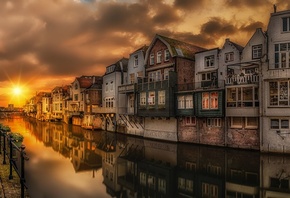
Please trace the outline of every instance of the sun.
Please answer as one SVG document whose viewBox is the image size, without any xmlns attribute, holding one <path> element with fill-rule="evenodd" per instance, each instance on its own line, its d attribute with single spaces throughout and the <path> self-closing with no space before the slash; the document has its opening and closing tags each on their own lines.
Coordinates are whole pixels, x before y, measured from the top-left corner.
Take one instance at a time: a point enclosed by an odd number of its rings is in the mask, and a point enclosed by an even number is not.
<svg viewBox="0 0 290 198">
<path fill-rule="evenodd" d="M 18 96 L 21 95 L 22 91 L 23 90 L 19 87 L 14 87 L 13 90 L 13 94 Z"/>
</svg>

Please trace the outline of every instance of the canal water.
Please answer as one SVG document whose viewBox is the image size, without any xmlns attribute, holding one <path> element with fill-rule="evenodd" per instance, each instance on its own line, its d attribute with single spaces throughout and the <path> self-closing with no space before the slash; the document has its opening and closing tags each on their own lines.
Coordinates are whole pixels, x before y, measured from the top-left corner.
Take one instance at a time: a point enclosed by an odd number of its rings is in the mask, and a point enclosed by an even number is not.
<svg viewBox="0 0 290 198">
<path fill-rule="evenodd" d="M 40 122 L 30 118 L 0 120 L 2 124 L 10 126 L 13 132 L 20 132 L 24 137 L 24 143 L 29 159 L 25 165 L 26 181 L 31 198 L 72 198 L 141 197 L 158 197 L 171 198 L 181 197 L 214 198 L 290 198 L 290 156 L 286 155 L 260 154 L 259 152 L 234 149 L 186 144 L 179 144 L 145 139 L 102 131 L 85 130 L 79 127 L 56 122 Z"/>
</svg>

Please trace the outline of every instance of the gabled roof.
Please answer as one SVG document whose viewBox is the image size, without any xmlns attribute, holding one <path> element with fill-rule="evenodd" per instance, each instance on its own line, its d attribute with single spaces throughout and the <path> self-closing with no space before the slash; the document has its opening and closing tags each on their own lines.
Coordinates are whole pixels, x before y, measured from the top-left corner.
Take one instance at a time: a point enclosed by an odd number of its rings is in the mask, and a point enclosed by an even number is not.
<svg viewBox="0 0 290 198">
<path fill-rule="evenodd" d="M 131 55 L 139 51 L 142 51 L 145 58 L 145 56 L 146 52 L 148 48 L 148 47 L 149 46 L 145 45 L 141 47 L 136 50 L 129 55 Z"/>
<path fill-rule="evenodd" d="M 169 45 L 172 51 L 172 56 L 183 56 L 189 58 L 194 58 L 194 54 L 197 52 L 204 50 L 206 49 L 204 48 L 187 43 L 186 43 L 182 41 L 177 40 L 160 35 L 157 34 L 161 39 L 162 40 L 166 41 Z M 184 55 L 181 55 L 179 50 L 181 50 L 181 53 Z"/>
<path fill-rule="evenodd" d="M 193 59 L 195 58 L 195 53 L 201 51 L 205 50 L 207 49 L 197 46 L 181 41 L 167 37 L 157 34 L 156 34 L 149 47 L 147 51 L 147 52 L 151 52 L 150 51 L 157 39 L 158 39 L 164 43 L 168 48 L 170 52 L 172 57 L 176 57 L 176 56 L 188 58 Z M 146 60 L 147 62 L 148 55 L 147 53 L 146 56 Z"/>
<path fill-rule="evenodd" d="M 240 45 L 229 40 L 231 39 L 227 38 L 225 41 L 226 44 L 227 42 L 232 45 L 241 53 L 242 53 L 242 52 L 244 48 L 245 47 L 243 47 Z"/>
<path fill-rule="evenodd" d="M 128 63 L 129 59 L 128 58 L 124 58 L 123 56 L 123 58 L 117 61 L 117 62 L 106 67 L 107 68 L 115 66 L 113 70 L 110 71 L 106 70 L 106 73 L 103 75 L 106 75 L 110 73 L 117 72 L 127 72 L 128 68 Z"/>
<path fill-rule="evenodd" d="M 78 77 L 75 79 L 79 82 L 80 88 L 86 88 L 90 87 L 93 83 L 93 76 L 80 76 L 82 77 Z"/>
</svg>

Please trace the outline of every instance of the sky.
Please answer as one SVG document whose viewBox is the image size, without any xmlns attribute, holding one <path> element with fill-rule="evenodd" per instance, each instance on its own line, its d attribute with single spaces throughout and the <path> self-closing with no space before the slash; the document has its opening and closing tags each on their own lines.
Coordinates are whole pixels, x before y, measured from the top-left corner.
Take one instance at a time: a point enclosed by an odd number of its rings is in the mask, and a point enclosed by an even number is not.
<svg viewBox="0 0 290 198">
<path fill-rule="evenodd" d="M 75 78 L 84 75 L 95 75 L 102 76 L 105 72 L 105 67 L 114 63 L 123 57 L 129 58 L 129 54 L 144 45 L 149 45 L 156 33 L 205 48 L 222 47 L 226 38 L 243 46 L 244 46 L 258 27 L 266 30 L 270 15 L 273 11 L 273 5 L 276 4 L 278 11 L 290 9 L 290 1 L 281 0 L 142 0 L 6 0 L 0 0 L 0 105 L 5 107 L 9 104 L 16 106 L 22 106 L 25 101 L 41 91 L 50 91 L 56 86 L 71 84 Z"/>
</svg>

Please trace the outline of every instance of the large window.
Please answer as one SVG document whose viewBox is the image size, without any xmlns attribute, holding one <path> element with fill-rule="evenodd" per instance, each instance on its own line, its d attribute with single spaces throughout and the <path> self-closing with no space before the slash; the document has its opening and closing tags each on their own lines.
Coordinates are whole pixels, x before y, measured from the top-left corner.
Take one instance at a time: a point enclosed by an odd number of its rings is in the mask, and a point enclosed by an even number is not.
<svg viewBox="0 0 290 198">
<path fill-rule="evenodd" d="M 282 27 L 283 32 L 290 31 L 290 17 L 284 17 L 286 18 L 282 18 L 282 24 L 283 26 L 282 25 L 283 29 Z"/>
<path fill-rule="evenodd" d="M 162 52 L 160 51 L 158 52 L 157 53 L 157 63 L 161 63 L 162 61 Z"/>
<path fill-rule="evenodd" d="M 256 129 L 258 128 L 259 120 L 258 122 L 258 117 L 231 117 L 230 128 L 237 128 L 242 129 L 240 128 L 252 129 Z"/>
<path fill-rule="evenodd" d="M 290 43 L 281 43 L 279 44 L 275 44 L 275 68 L 289 68 L 290 66 L 290 55 L 289 50 L 290 52 Z"/>
<path fill-rule="evenodd" d="M 146 92 L 141 92 L 140 95 L 140 105 L 146 105 Z"/>
<path fill-rule="evenodd" d="M 113 97 L 107 97 L 105 100 L 105 107 L 108 108 L 113 108 L 114 106 L 114 101 Z"/>
<path fill-rule="evenodd" d="M 275 81 L 273 82 L 269 82 L 270 106 L 289 106 L 289 81 Z"/>
<path fill-rule="evenodd" d="M 256 45 L 252 46 L 252 59 L 257 59 L 262 57 L 262 45 Z"/>
<path fill-rule="evenodd" d="M 202 109 L 205 110 L 214 109 L 218 109 L 218 92 L 203 92 L 202 95 Z"/>
<path fill-rule="evenodd" d="M 258 95 L 258 88 L 256 87 L 235 87 L 231 88 L 227 88 L 227 107 L 257 107 L 259 106 Z"/>
<path fill-rule="evenodd" d="M 178 109 L 192 109 L 193 107 L 193 95 L 187 95 L 183 96 L 178 96 Z"/>
<path fill-rule="evenodd" d="M 214 67 L 214 55 L 209 55 L 211 56 L 206 56 L 205 59 L 205 68 L 212 67 Z"/>
<path fill-rule="evenodd" d="M 148 100 L 148 104 L 151 105 L 155 105 L 155 91 L 151 91 L 150 93 L 149 91 Z"/>
<path fill-rule="evenodd" d="M 225 62 L 230 62 L 234 61 L 234 53 L 232 52 L 228 52 L 230 53 L 225 53 Z"/>
<path fill-rule="evenodd" d="M 285 118 L 286 119 L 282 118 L 276 118 L 274 119 L 270 119 L 270 128 L 273 129 L 289 129 L 289 119 Z"/>
<path fill-rule="evenodd" d="M 157 81 L 161 81 L 162 77 L 161 79 L 162 75 L 161 77 L 161 70 L 157 70 L 157 71 L 150 72 L 148 73 L 149 79 L 150 82 Z"/>
<path fill-rule="evenodd" d="M 158 91 L 158 105 L 165 105 L 165 90 L 161 90 L 163 91 Z"/>
</svg>

